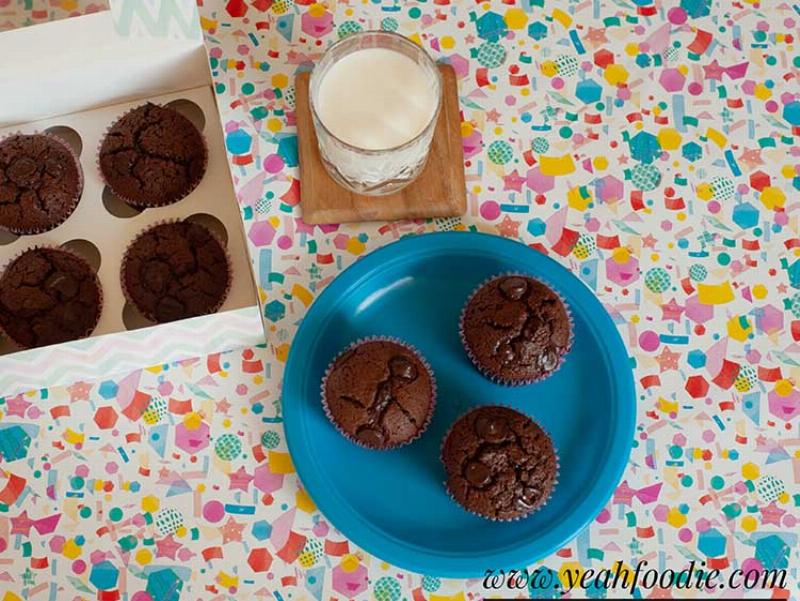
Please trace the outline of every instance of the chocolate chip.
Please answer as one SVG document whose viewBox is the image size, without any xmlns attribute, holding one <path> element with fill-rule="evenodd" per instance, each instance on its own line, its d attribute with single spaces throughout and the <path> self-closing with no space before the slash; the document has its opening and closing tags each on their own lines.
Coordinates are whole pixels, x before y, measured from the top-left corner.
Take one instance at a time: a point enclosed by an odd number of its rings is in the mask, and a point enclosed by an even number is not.
<svg viewBox="0 0 800 601">
<path fill-rule="evenodd" d="M 37 166 L 36 162 L 32 159 L 28 157 L 21 157 L 11 163 L 7 170 L 7 175 L 10 180 L 19 186 L 32 187 L 36 180 Z"/>
<path fill-rule="evenodd" d="M 378 410 L 393 400 L 393 396 L 390 382 L 384 382 L 379 385 L 376 391 L 375 398 L 375 403 L 374 403 L 376 410 Z"/>
<path fill-rule="evenodd" d="M 533 487 L 527 486 L 518 491 L 516 504 L 518 508 L 525 510 L 533 507 L 536 503 L 539 496 L 539 490 Z"/>
<path fill-rule="evenodd" d="M 64 172 L 64 166 L 62 162 L 52 157 L 51 157 L 46 160 L 45 165 L 45 169 L 48 175 L 56 178 L 60 178 Z"/>
<path fill-rule="evenodd" d="M 475 486 L 482 487 L 491 481 L 491 472 L 488 466 L 478 461 L 472 461 L 467 464 L 465 471 L 465 476 L 469 483 Z"/>
<path fill-rule="evenodd" d="M 522 334 L 526 339 L 530 340 L 534 339 L 539 331 L 543 325 L 542 321 L 535 316 L 531 315 L 528 319 L 522 332 Z"/>
<path fill-rule="evenodd" d="M 547 349 L 539 358 L 539 363 L 542 368 L 546 371 L 551 371 L 557 367 L 558 363 L 558 357 L 556 353 L 551 349 Z"/>
<path fill-rule="evenodd" d="M 163 261 L 153 260 L 147 263 L 141 270 L 143 285 L 152 292 L 158 294 L 166 290 L 172 272 L 169 265 Z"/>
<path fill-rule="evenodd" d="M 522 298 L 527 290 L 528 286 L 527 282 L 523 278 L 511 276 L 504 279 L 499 283 L 499 288 L 505 297 L 511 300 L 518 300 Z"/>
<path fill-rule="evenodd" d="M 56 272 L 47 279 L 44 286 L 48 289 L 58 293 L 62 299 L 70 299 L 75 297 L 79 290 L 80 283 L 71 275 L 61 272 Z"/>
<path fill-rule="evenodd" d="M 480 416 L 475 423 L 475 430 L 479 437 L 488 442 L 493 443 L 504 441 L 508 434 L 508 425 L 504 420 L 492 417 Z"/>
<path fill-rule="evenodd" d="M 412 380 L 416 379 L 418 374 L 417 369 L 411 360 L 406 357 L 400 356 L 394 356 L 389 362 L 390 371 L 393 376 L 408 380 Z"/>
<path fill-rule="evenodd" d="M 508 363 L 514 360 L 516 355 L 513 349 L 510 344 L 503 344 L 498 348 L 497 355 L 501 362 Z"/>
<path fill-rule="evenodd" d="M 357 432 L 356 437 L 359 441 L 371 447 L 378 447 L 382 445 L 384 441 L 384 433 L 377 429 L 367 426 L 368 427 L 363 427 Z"/>
</svg>

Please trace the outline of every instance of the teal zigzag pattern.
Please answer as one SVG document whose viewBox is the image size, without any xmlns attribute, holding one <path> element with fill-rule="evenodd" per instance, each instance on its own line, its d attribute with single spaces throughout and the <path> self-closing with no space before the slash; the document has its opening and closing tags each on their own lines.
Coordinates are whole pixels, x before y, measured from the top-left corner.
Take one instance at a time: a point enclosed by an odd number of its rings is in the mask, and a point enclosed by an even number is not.
<svg viewBox="0 0 800 601">
<path fill-rule="evenodd" d="M 201 35 L 195 0 L 118 0 L 111 3 L 112 14 L 116 30 L 121 35 L 125 36 L 147 34 L 154 37 L 172 37 L 192 39 L 197 38 Z"/>
</svg>

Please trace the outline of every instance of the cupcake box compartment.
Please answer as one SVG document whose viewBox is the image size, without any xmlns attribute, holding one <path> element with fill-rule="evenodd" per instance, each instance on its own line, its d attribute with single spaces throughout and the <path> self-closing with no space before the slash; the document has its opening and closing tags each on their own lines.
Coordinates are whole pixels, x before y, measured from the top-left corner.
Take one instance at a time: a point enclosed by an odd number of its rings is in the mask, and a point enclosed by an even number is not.
<svg viewBox="0 0 800 601">
<path fill-rule="evenodd" d="M 77 208 L 63 224 L 46 233 L 19 237 L 0 231 L 0 270 L 26 249 L 36 246 L 63 246 L 76 252 L 97 267 L 104 298 L 101 319 L 91 338 L 43 348 L 19 351 L 6 340 L 0 340 L 0 396 L 84 379 L 95 379 L 117 372 L 264 342 L 264 336 L 253 277 L 225 149 L 222 127 L 212 88 L 207 57 L 193 7 L 186 6 L 184 27 L 177 20 L 163 31 L 175 37 L 155 38 L 133 19 L 125 36 L 114 27 L 121 17 L 121 2 L 113 2 L 110 11 L 0 34 L 0 56 L 11 57 L 0 64 L 0 139 L 15 133 L 49 132 L 65 140 L 79 156 L 85 185 Z M 195 219 L 225 240 L 232 267 L 231 287 L 223 307 L 215 314 L 158 325 L 146 321 L 125 299 L 119 279 L 123 253 L 136 235 L 154 224 L 173 219 Z M 187 197 L 171 205 L 138 211 L 115 197 L 104 183 L 98 165 L 98 148 L 108 127 L 125 112 L 148 101 L 173 107 L 191 120 L 203 134 L 208 148 L 208 166 L 200 183 Z M 179 37 L 188 30 L 193 37 Z"/>
</svg>

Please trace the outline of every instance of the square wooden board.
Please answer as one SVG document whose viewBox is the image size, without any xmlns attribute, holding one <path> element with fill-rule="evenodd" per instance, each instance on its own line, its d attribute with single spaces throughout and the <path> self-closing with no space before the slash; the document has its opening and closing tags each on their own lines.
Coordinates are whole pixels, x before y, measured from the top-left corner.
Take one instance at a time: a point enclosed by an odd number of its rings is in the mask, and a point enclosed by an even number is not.
<svg viewBox="0 0 800 601">
<path fill-rule="evenodd" d="M 408 186 L 394 194 L 376 197 L 358 195 L 339 186 L 328 174 L 321 160 L 309 104 L 309 71 L 296 76 L 296 113 L 298 136 L 302 213 L 305 223 L 316 224 L 460 216 L 466 211 L 466 189 L 460 128 L 461 124 L 456 77 L 453 69 L 448 65 L 439 65 L 442 81 L 442 103 L 427 162 L 420 176 Z"/>
</svg>

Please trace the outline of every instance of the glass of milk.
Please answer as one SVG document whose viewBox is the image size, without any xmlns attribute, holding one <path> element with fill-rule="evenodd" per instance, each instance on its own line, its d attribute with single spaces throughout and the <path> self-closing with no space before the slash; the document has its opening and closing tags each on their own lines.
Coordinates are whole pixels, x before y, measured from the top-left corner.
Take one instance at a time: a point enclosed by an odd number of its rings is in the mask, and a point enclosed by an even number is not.
<svg viewBox="0 0 800 601">
<path fill-rule="evenodd" d="M 331 46 L 313 70 L 310 80 L 310 105 L 321 156 L 328 173 L 342 186 L 358 194 L 379 196 L 396 192 L 413 181 L 424 167 L 441 105 L 441 80 L 436 64 L 422 48 L 401 35 L 380 31 L 367 31 L 350 35 Z"/>
</svg>

